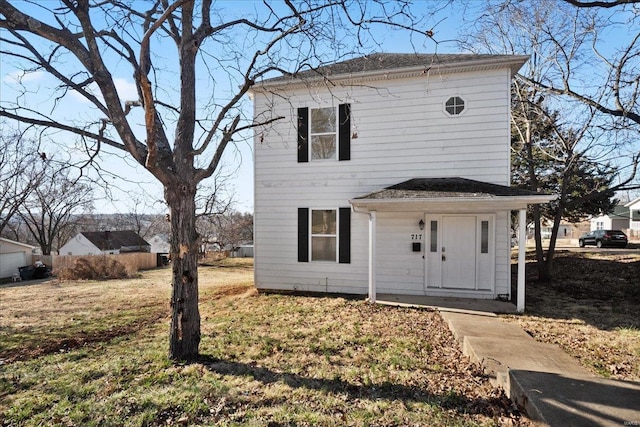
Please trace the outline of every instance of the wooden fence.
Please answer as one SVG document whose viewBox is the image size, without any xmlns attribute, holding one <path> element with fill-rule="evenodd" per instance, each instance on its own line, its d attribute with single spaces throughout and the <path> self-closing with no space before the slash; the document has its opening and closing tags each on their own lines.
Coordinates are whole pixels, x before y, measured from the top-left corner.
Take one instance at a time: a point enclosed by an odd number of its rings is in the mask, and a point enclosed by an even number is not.
<svg viewBox="0 0 640 427">
<path fill-rule="evenodd" d="M 65 267 L 70 267 L 74 265 L 75 261 L 81 258 L 106 257 L 116 260 L 127 266 L 140 270 L 155 268 L 157 265 L 157 253 L 151 253 L 137 252 L 135 253 L 113 254 L 75 256 L 66 255 L 60 256 L 52 255 L 54 256 L 34 255 L 33 258 L 33 263 L 40 261 L 46 265 L 51 267 L 53 272 Z"/>
</svg>

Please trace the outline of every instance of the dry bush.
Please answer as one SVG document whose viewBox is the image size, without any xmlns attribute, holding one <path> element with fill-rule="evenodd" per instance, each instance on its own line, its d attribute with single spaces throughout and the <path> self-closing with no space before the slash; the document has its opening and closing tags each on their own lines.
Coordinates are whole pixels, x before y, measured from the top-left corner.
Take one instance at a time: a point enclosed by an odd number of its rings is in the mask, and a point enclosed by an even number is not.
<svg viewBox="0 0 640 427">
<path fill-rule="evenodd" d="M 94 257 L 81 258 L 77 259 L 72 267 L 66 267 L 60 270 L 58 275 L 61 279 L 68 280 L 101 280 L 118 279 L 133 278 L 137 273 L 137 269 L 132 265 L 126 265 L 114 259 L 103 256 L 92 256 Z"/>
</svg>

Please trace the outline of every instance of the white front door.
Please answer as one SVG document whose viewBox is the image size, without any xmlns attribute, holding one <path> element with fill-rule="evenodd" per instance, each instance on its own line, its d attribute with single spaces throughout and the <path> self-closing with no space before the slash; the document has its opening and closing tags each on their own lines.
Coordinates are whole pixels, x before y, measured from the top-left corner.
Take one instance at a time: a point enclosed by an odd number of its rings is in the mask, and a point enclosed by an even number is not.
<svg viewBox="0 0 640 427">
<path fill-rule="evenodd" d="M 426 242 L 425 249 L 425 290 L 434 289 L 465 290 L 481 290 L 485 291 L 494 289 L 494 269 L 495 263 L 494 240 L 494 215 L 425 215 Z"/>
<path fill-rule="evenodd" d="M 442 218 L 442 242 L 441 249 L 442 271 L 442 286 L 446 288 L 465 289 L 476 289 L 476 259 L 475 255 L 476 241 L 476 216 L 447 216 Z"/>
</svg>

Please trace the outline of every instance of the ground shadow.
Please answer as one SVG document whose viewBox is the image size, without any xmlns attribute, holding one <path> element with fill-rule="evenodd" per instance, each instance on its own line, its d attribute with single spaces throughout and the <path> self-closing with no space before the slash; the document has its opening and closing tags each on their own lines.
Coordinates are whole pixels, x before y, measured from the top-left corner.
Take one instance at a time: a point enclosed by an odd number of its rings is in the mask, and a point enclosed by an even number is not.
<svg viewBox="0 0 640 427">
<path fill-rule="evenodd" d="M 511 396 L 521 396 L 525 392 L 525 397 L 516 399 L 517 403 L 522 404 L 533 418 L 554 425 L 580 426 L 582 427 L 614 425 L 636 425 L 640 420 L 640 382 L 624 382 L 592 378 L 571 378 L 555 373 L 538 372 L 518 370 L 511 370 Z M 538 411 L 545 419 L 538 419 Z"/>
<path fill-rule="evenodd" d="M 279 372 L 257 365 L 219 359 L 206 355 L 202 355 L 191 362 L 200 363 L 210 371 L 223 375 L 247 376 L 264 384 L 281 382 L 292 388 L 302 388 L 321 391 L 328 394 L 345 394 L 351 399 L 360 399 L 383 400 L 408 402 L 423 402 L 438 406 L 445 409 L 467 414 L 480 414 L 488 416 L 496 416 L 496 408 L 500 409 L 503 415 L 519 415 L 506 395 L 502 394 L 494 397 L 480 397 L 471 399 L 452 391 L 437 393 L 415 386 L 408 386 L 386 382 L 368 385 L 356 384 L 337 378 L 330 379 L 320 378 L 312 378 L 287 372 Z"/>
<path fill-rule="evenodd" d="M 577 319 L 603 330 L 610 330 L 618 328 L 640 328 L 640 318 L 637 314 L 640 303 L 640 261 L 636 255 L 623 253 L 607 258 L 595 258 L 586 256 L 586 254 L 569 251 L 559 251 L 554 259 L 553 278 L 550 282 L 542 282 L 538 280 L 538 271 L 535 260 L 528 260 L 526 271 L 526 314 L 549 318 L 566 320 Z M 517 266 L 512 264 L 512 291 L 517 286 Z"/>
</svg>

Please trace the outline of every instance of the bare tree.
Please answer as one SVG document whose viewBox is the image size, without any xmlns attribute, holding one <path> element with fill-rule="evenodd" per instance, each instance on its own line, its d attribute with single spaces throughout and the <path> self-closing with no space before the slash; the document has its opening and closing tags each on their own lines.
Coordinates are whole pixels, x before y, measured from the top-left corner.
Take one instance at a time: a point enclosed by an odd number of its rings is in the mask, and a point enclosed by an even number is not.
<svg viewBox="0 0 640 427">
<path fill-rule="evenodd" d="M 2 133 L 0 137 L 0 235 L 21 207 L 38 183 L 40 176 L 40 169 L 44 164 L 35 144 L 29 141 L 25 141 L 19 133 L 6 134 Z"/>
<path fill-rule="evenodd" d="M 89 186 L 71 177 L 68 169 L 53 170 L 50 166 L 46 171 L 44 177 L 27 199 L 19 212 L 20 216 L 25 223 L 31 234 L 42 250 L 43 255 L 49 255 L 71 237 L 65 231 L 72 230 L 74 223 L 74 214 L 79 214 L 90 210 L 93 205 L 92 191 Z"/>
<path fill-rule="evenodd" d="M 199 218 L 199 225 L 207 236 L 210 243 L 216 242 L 222 249 L 234 251 L 241 243 L 248 243 L 253 241 L 253 215 L 250 213 L 243 213 L 232 210 L 229 210 L 216 215 L 210 215 Z"/>
<path fill-rule="evenodd" d="M 594 209 L 602 209 L 604 214 L 612 206 L 611 199 L 615 192 L 637 188 L 637 173 L 640 155 L 637 144 L 638 124 L 630 117 L 623 117 L 597 107 L 582 96 L 569 96 L 573 85 L 580 87 L 604 103 L 616 97 L 614 85 L 619 87 L 621 81 L 604 83 L 602 88 L 589 82 L 598 78 L 598 60 L 597 39 L 599 33 L 616 26 L 615 21 L 606 20 L 596 12 L 579 10 L 567 4 L 546 0 L 530 3 L 499 1 L 483 3 L 472 34 L 467 35 L 466 46 L 475 50 L 505 53 L 531 53 L 531 60 L 515 78 L 512 114 L 512 156 L 516 162 L 523 161 L 526 167 L 512 169 L 516 173 L 526 171 L 527 188 L 537 191 L 553 192 L 559 197 L 548 209 L 536 205 L 532 210 L 535 229 L 536 251 L 540 280 L 551 279 L 551 268 L 559 226 L 562 219 L 576 219 L 578 211 L 585 215 L 597 213 Z M 546 217 L 553 222 L 549 246 L 545 254 L 541 236 L 541 220 Z M 637 95 L 637 83 L 635 89 L 628 85 L 623 96 L 630 96 L 629 107 L 622 107 L 628 112 Z M 631 35 L 627 49 L 637 43 L 637 35 Z M 555 90 L 552 84 L 560 80 L 565 90 Z M 620 93 L 613 103 L 622 106 L 623 102 Z M 617 170 L 616 182 L 612 180 L 613 164 Z M 636 66 L 636 79 L 638 60 L 629 58 Z M 553 173 L 553 179 L 545 178 L 549 173 Z M 525 180 L 514 177 L 521 183 Z"/>
<path fill-rule="evenodd" d="M 158 230 L 167 227 L 161 227 L 166 221 L 166 217 L 158 212 L 158 207 L 155 207 L 143 197 L 135 193 L 125 205 L 128 212 L 110 214 L 104 218 L 104 224 L 101 225 L 101 229 L 120 230 L 133 230 L 137 234 L 144 239 L 150 238 L 153 234 L 158 232 Z"/>
<path fill-rule="evenodd" d="M 266 114 L 256 121 L 242 119 L 245 95 L 258 80 L 275 72 L 289 74 L 368 51 L 372 45 L 371 30 L 379 25 L 412 32 L 414 43 L 424 44 L 433 34 L 426 22 L 416 19 L 409 1 L 285 0 L 281 3 L 264 2 L 220 10 L 218 4 L 210 0 L 158 0 L 150 2 L 63 0 L 59 3 L 0 0 L 1 55 L 22 64 L 23 70 L 45 71 L 60 84 L 52 98 L 56 108 L 70 92 L 80 96 L 94 108 L 84 121 L 34 110 L 22 101 L 32 95 L 27 89 L 12 103 L 2 103 L 0 116 L 30 124 L 69 132 L 85 141 L 87 154 L 95 161 L 104 147 L 125 151 L 162 183 L 171 218 L 171 252 L 173 268 L 169 357 L 176 359 L 197 356 L 200 340 L 200 317 L 198 307 L 196 193 L 199 183 L 212 176 L 220 165 L 227 146 L 248 137 L 246 131 L 255 126 L 268 124 L 281 118 Z M 132 76 L 138 95 L 133 99 L 122 99 L 117 86 L 117 76 Z M 136 125 L 142 121 L 144 137 L 138 137 Z M 423 14 L 430 7 L 420 3 L 415 9 Z"/>
</svg>

